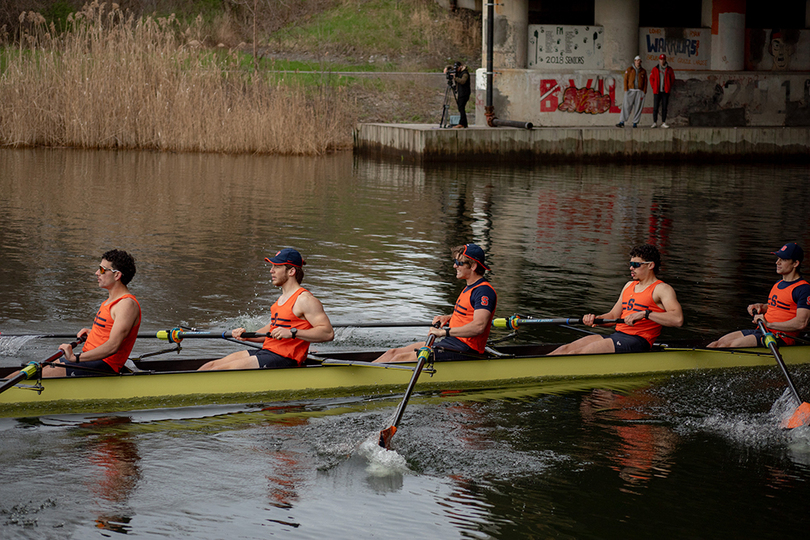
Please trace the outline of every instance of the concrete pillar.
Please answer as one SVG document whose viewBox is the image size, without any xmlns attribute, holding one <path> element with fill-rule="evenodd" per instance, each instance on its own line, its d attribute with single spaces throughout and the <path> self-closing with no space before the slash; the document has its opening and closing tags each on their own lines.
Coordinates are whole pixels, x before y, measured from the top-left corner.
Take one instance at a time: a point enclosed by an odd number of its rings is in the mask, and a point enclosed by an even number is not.
<svg viewBox="0 0 810 540">
<path fill-rule="evenodd" d="M 712 26 L 711 71 L 740 71 L 744 70 L 745 36 L 745 22 L 746 0 L 712 0 Z"/>
<path fill-rule="evenodd" d="M 624 70 L 631 64 L 633 59 L 639 52 L 639 0 L 595 0 L 595 24 L 604 27 L 604 42 L 603 49 L 605 56 L 605 69 L 614 70 Z"/>
<path fill-rule="evenodd" d="M 712 28 L 712 12 L 713 0 L 702 0 L 701 5 L 701 28 Z M 810 0 L 807 1 L 810 2 Z"/>
<path fill-rule="evenodd" d="M 494 69 L 527 69 L 528 41 L 528 0 L 509 0 L 505 2 L 501 0 L 494 6 L 493 59 Z M 484 0 L 483 8 L 482 59 L 487 57 L 487 41 L 486 37 L 487 19 L 487 1 L 497 1 L 495 0 Z"/>
</svg>

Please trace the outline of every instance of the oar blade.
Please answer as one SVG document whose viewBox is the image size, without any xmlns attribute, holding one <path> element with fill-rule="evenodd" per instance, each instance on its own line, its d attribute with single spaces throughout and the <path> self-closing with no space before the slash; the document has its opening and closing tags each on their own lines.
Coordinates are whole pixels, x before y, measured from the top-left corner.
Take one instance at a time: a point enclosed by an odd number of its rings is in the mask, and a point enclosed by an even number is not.
<svg viewBox="0 0 810 540">
<path fill-rule="evenodd" d="M 378 441 L 379 446 L 386 449 L 390 449 L 390 443 L 392 438 L 397 431 L 397 427 L 392 425 L 387 428 L 383 429 L 380 433 L 379 443 Z"/>
<path fill-rule="evenodd" d="M 787 421 L 783 423 L 783 427 L 789 429 L 810 425 L 810 403 L 804 401 L 796 410 L 793 414 Z"/>
</svg>

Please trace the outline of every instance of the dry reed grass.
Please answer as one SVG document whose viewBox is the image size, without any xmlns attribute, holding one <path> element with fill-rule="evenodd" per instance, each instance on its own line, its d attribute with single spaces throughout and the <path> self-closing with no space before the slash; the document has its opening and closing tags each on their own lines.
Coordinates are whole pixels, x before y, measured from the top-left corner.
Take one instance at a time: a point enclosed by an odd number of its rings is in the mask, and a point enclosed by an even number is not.
<svg viewBox="0 0 810 540">
<path fill-rule="evenodd" d="M 22 13 L 19 45 L 5 51 L 5 70 L 0 78 L 0 143 L 7 146 L 63 146 L 87 148 L 117 148 L 238 153 L 316 154 L 350 147 L 349 119 L 339 91 L 324 83 L 307 86 L 287 81 L 272 83 L 260 75 L 237 70 L 237 56 L 221 57 L 184 43 L 195 37 L 195 28 L 180 29 L 174 17 L 137 19 L 114 4 L 106 6 L 95 1 L 69 18 L 70 30 L 61 34 L 48 27 L 39 13 Z"/>
</svg>

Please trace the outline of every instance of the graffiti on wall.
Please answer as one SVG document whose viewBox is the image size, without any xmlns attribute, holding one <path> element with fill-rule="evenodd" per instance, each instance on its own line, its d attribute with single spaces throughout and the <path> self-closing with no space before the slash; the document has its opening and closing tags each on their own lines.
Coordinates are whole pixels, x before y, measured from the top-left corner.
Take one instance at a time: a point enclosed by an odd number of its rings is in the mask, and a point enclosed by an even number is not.
<svg viewBox="0 0 810 540">
<path fill-rule="evenodd" d="M 603 33 L 603 27 L 560 25 L 529 25 L 528 56 L 528 69 L 552 69 L 557 70 L 567 67 L 572 67 L 578 69 L 604 69 L 604 56 L 602 51 Z"/>
<path fill-rule="evenodd" d="M 559 80 L 550 78 L 541 80 L 539 85 L 540 95 L 540 112 L 561 112 L 585 114 L 601 114 L 609 112 L 617 113 L 620 109 L 614 106 L 615 100 L 616 80 L 611 76 L 585 80 L 585 85 L 577 86 L 575 79 Z"/>
<path fill-rule="evenodd" d="M 746 60 L 745 69 L 751 71 L 810 71 L 810 30 L 780 29 L 746 29 Z"/>
<path fill-rule="evenodd" d="M 639 28 L 639 49 L 642 60 L 644 66 L 657 64 L 659 54 L 666 54 L 668 63 L 676 70 L 710 70 L 711 46 L 711 30 L 707 28 Z"/>
</svg>

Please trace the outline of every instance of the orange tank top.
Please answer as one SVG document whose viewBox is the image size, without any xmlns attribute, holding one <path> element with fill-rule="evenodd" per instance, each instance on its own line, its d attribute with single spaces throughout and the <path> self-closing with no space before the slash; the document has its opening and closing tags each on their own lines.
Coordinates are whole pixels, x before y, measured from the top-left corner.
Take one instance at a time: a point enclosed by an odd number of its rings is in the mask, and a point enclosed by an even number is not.
<svg viewBox="0 0 810 540">
<path fill-rule="evenodd" d="M 141 320 L 140 313 L 140 305 L 136 298 L 131 294 L 126 294 L 110 303 L 102 303 L 95 317 L 92 328 L 82 349 L 83 353 L 89 351 L 107 342 L 110 336 L 114 321 L 111 315 L 111 311 L 112 307 L 122 300 L 129 298 L 136 302 L 139 312 L 137 320 L 135 324 L 123 341 L 118 351 L 109 357 L 103 359 L 115 372 L 119 372 L 127 360 L 137 338 Z"/>
<path fill-rule="evenodd" d="M 805 279 L 799 279 L 781 290 L 779 286 L 782 282 L 777 282 L 772 288 L 768 300 L 768 309 L 765 315 L 765 322 L 783 322 L 791 320 L 796 317 L 798 307 L 793 298 L 794 289 L 800 286 L 809 284 Z M 787 345 L 792 345 L 796 341 L 786 336 L 798 336 L 803 332 L 799 331 L 793 332 L 780 332 L 782 338 Z"/>
<path fill-rule="evenodd" d="M 473 291 L 479 287 L 486 286 L 494 291 L 490 283 L 482 279 L 475 284 L 464 289 L 458 298 L 452 315 L 448 325 L 453 328 L 465 325 L 473 321 L 474 317 L 474 309 L 471 298 Z M 497 299 L 484 296 L 481 301 L 486 303 L 486 305 L 491 305 L 490 319 L 483 333 L 472 337 L 453 337 L 463 342 L 476 351 L 480 353 L 484 353 L 491 327 L 491 321 L 493 317 Z"/>
<path fill-rule="evenodd" d="M 278 300 L 271 306 L 271 327 L 269 331 L 276 327 L 286 328 L 309 329 L 313 326 L 306 320 L 298 318 L 293 312 L 293 308 L 300 294 L 308 291 L 302 287 L 297 290 L 285 301 L 284 305 L 279 305 Z M 263 348 L 286 358 L 295 360 L 299 365 L 303 365 L 306 359 L 310 343 L 299 338 L 278 340 L 268 337 L 264 339 Z"/>
<path fill-rule="evenodd" d="M 660 280 L 657 280 L 640 292 L 635 292 L 635 283 L 625 288 L 622 294 L 622 308 L 621 317 L 623 318 L 633 312 L 643 312 L 648 309 L 654 312 L 662 313 L 666 311 L 657 305 L 652 298 L 653 292 L 657 285 L 664 282 Z M 643 319 L 638 321 L 632 326 L 621 323 L 616 325 L 615 330 L 630 335 L 635 335 L 646 339 L 652 346 L 660 333 L 663 326 L 648 319 Z"/>
</svg>

